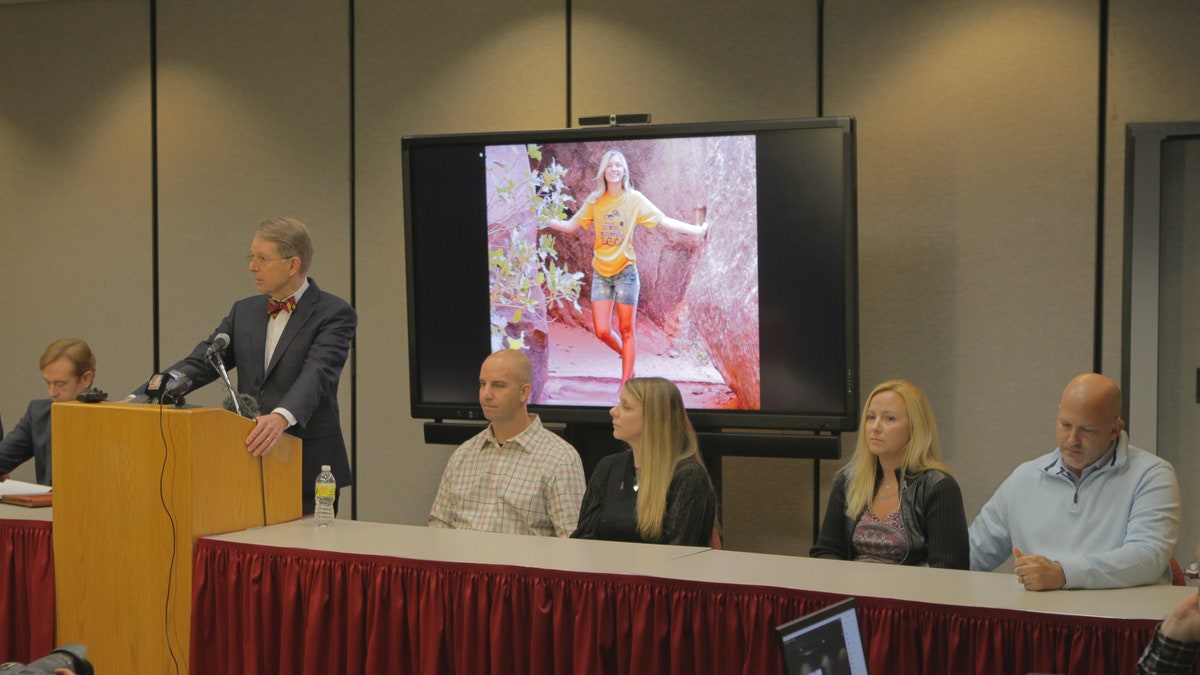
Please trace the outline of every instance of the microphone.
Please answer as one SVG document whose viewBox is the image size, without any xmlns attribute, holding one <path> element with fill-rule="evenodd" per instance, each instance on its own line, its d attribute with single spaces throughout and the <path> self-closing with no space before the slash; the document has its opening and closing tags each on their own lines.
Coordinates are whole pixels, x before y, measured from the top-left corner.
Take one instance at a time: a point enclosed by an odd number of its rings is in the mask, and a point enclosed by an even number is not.
<svg viewBox="0 0 1200 675">
<path fill-rule="evenodd" d="M 225 399 L 225 408 L 243 416 L 253 418 L 257 416 L 258 408 L 257 402 L 247 395 L 239 395 L 233 386 L 222 357 L 222 352 L 229 346 L 231 339 L 227 333 L 222 332 L 215 335 L 205 353 L 205 359 L 211 367 L 216 370 L 228 393 Z M 251 405 L 245 405 L 248 399 Z M 250 410 L 254 410 L 254 414 L 249 414 Z"/>
<path fill-rule="evenodd" d="M 177 406 L 181 406 L 185 404 L 184 396 L 190 389 L 192 385 L 191 379 L 184 373 L 178 370 L 170 370 L 166 375 L 168 381 L 162 391 L 162 403 L 172 403 Z"/>
<path fill-rule="evenodd" d="M 217 334 L 205 351 L 205 360 L 211 359 L 214 355 L 220 358 L 220 353 L 229 346 L 231 340 L 229 335 L 223 332 Z"/>
</svg>

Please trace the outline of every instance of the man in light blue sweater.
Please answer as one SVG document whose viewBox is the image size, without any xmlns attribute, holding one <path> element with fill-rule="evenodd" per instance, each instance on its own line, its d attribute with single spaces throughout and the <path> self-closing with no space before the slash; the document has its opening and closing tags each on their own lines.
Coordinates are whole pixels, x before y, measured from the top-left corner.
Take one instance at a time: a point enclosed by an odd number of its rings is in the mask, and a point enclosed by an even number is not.
<svg viewBox="0 0 1200 675">
<path fill-rule="evenodd" d="M 1123 403 L 1119 385 L 1104 375 L 1089 373 L 1077 376 L 1068 383 L 1059 406 L 1056 430 L 1058 446 L 1053 452 L 1018 466 L 987 503 L 969 528 L 971 570 L 992 571 L 1014 555 L 1014 572 L 1019 583 L 1031 591 L 1082 588 L 1118 588 L 1157 583 L 1168 566 L 1179 534 L 1180 498 L 1176 472 L 1167 461 L 1130 445 L 1120 417 Z"/>
</svg>

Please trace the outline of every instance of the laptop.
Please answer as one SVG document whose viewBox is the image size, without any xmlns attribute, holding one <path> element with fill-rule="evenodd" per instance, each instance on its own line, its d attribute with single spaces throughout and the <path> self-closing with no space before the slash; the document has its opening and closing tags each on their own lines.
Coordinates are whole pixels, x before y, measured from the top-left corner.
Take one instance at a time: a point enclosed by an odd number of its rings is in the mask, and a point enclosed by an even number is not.
<svg viewBox="0 0 1200 675">
<path fill-rule="evenodd" d="M 786 675 L 869 675 L 857 618 L 855 598 L 851 597 L 825 608 L 776 627 L 781 646 Z"/>
</svg>

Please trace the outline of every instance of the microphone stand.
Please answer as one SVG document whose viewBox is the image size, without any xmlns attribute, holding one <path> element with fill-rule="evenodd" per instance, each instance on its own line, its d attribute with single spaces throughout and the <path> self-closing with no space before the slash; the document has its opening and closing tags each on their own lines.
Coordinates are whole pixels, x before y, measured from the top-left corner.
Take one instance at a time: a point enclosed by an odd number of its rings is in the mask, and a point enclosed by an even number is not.
<svg viewBox="0 0 1200 675">
<path fill-rule="evenodd" d="M 207 357 L 209 362 L 218 372 L 230 395 L 236 412 L 240 416 L 255 419 L 247 414 L 248 410 L 243 412 L 241 398 L 232 385 L 222 358 L 219 351 L 214 351 Z M 265 472 L 261 455 L 258 459 L 260 475 L 260 483 L 261 501 L 263 513 L 263 526 L 268 525 L 267 502 L 265 491 Z"/>
<path fill-rule="evenodd" d="M 231 396 L 236 413 L 240 416 L 247 417 L 246 412 L 244 412 L 241 406 L 240 397 L 232 385 L 222 358 L 219 351 L 214 351 L 208 357 L 209 362 L 217 371 Z"/>
</svg>

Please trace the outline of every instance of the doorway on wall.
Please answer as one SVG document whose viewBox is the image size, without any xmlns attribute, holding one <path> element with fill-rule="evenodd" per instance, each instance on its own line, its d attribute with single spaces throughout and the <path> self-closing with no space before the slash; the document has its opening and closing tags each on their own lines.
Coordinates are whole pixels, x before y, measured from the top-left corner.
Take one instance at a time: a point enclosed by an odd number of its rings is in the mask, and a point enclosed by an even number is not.
<svg viewBox="0 0 1200 675">
<path fill-rule="evenodd" d="M 1127 397 L 1127 416 L 1134 444 L 1171 461 L 1180 477 L 1196 476 L 1200 469 L 1200 251 L 1200 122 L 1188 123 L 1130 124 L 1127 129 L 1126 184 L 1125 280 L 1122 385 Z M 1200 493 L 1183 489 L 1183 520 L 1176 556 L 1190 561 L 1200 535 Z"/>
</svg>

